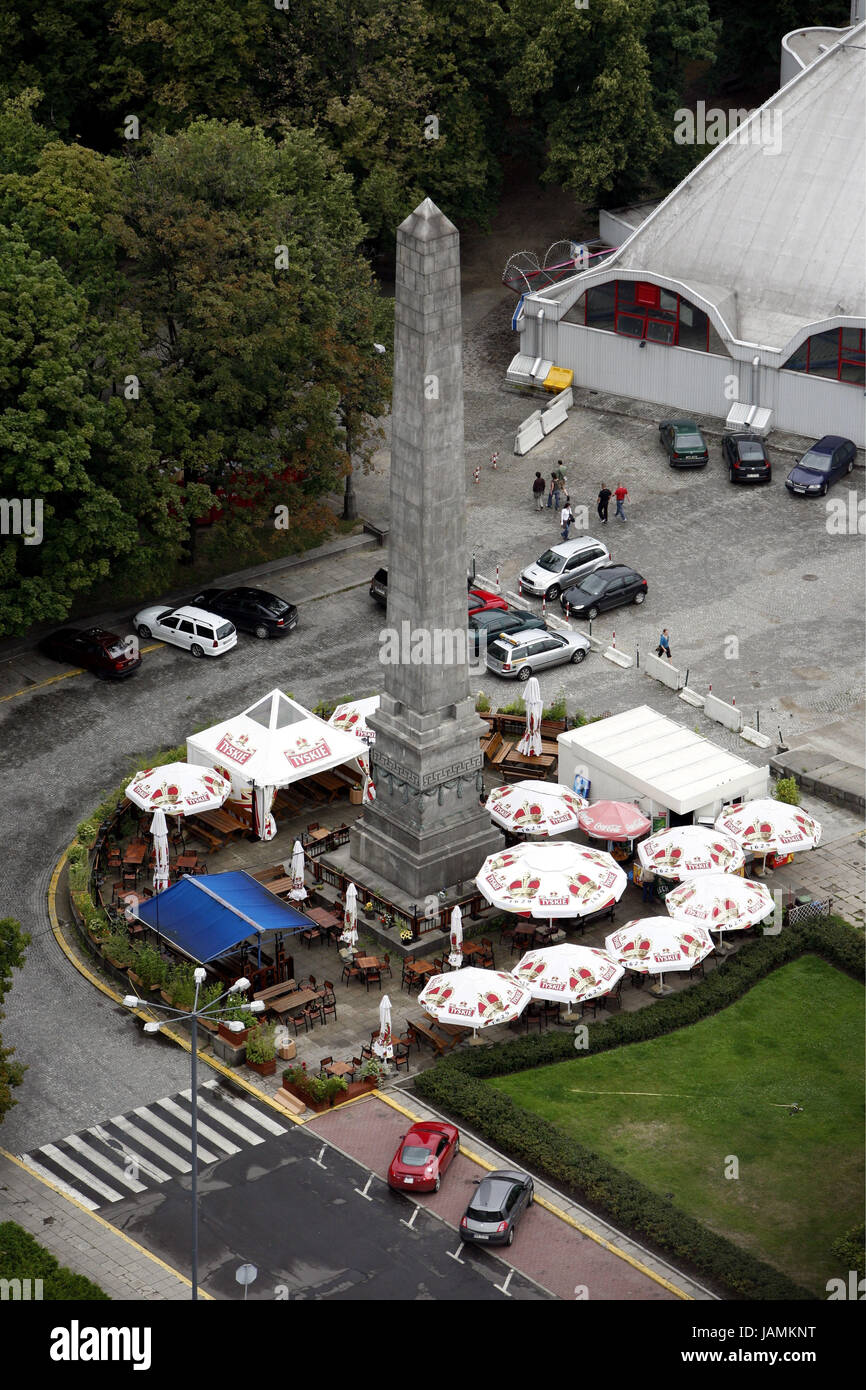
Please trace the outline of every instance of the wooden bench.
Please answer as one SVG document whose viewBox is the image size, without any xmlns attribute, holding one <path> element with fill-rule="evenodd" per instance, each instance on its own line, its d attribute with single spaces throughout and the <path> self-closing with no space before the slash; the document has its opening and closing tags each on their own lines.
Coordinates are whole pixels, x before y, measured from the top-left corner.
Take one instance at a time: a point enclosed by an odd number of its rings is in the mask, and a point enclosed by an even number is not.
<svg viewBox="0 0 866 1390">
<path fill-rule="evenodd" d="M 437 1036 L 432 1029 L 424 1023 L 412 1021 L 410 1026 L 415 1034 L 429 1044 L 438 1055 L 443 1055 L 448 1045 L 444 1039 Z"/>
</svg>

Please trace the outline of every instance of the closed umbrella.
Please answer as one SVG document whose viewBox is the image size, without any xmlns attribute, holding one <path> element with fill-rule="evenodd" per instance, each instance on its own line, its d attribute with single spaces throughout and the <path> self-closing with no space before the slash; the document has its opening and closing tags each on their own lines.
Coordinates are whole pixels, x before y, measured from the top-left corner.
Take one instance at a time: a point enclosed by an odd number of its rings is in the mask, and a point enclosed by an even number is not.
<svg viewBox="0 0 866 1390">
<path fill-rule="evenodd" d="M 774 901 L 766 886 L 756 881 L 725 873 L 702 873 L 686 879 L 668 892 L 665 898 L 665 908 L 670 915 L 682 921 L 705 927 L 708 931 L 722 933 L 726 930 L 745 930 L 770 916 L 774 911 Z M 726 947 L 721 934 L 717 950 L 724 951 Z"/>
<path fill-rule="evenodd" d="M 289 894 L 290 898 L 296 901 L 303 901 L 307 896 L 305 885 L 305 864 L 303 847 L 299 839 L 294 842 L 291 864 L 292 887 Z"/>
<path fill-rule="evenodd" d="M 605 948 L 619 964 L 639 973 L 659 975 L 659 983 L 650 991 L 657 995 L 669 994 L 671 990 L 663 981 L 664 974 L 669 970 L 689 971 L 713 951 L 714 943 L 706 928 L 687 921 L 654 916 L 632 920 L 606 937 Z"/>
<path fill-rule="evenodd" d="M 388 995 L 384 995 L 380 1001 L 379 1012 L 379 1035 L 372 1045 L 372 1051 L 383 1060 L 390 1060 L 393 1056 L 392 1031 L 391 1026 L 391 1004 Z"/>
<path fill-rule="evenodd" d="M 424 1009 L 441 1023 L 472 1028 L 477 1038 L 477 1030 L 513 1021 L 531 1001 L 531 993 L 513 975 L 505 972 L 471 967 L 467 967 L 458 971 L 432 977 L 418 997 Z"/>
<path fill-rule="evenodd" d="M 155 893 L 159 893 L 169 886 L 169 859 L 168 830 L 165 812 L 159 807 L 152 817 L 150 828 L 153 839 L 155 857 L 154 861 L 153 888 Z"/>
<path fill-rule="evenodd" d="M 570 1009 L 564 1016 L 566 1021 L 574 1017 L 570 1006 L 607 994 L 623 976 L 624 970 L 607 951 L 567 942 L 530 951 L 523 956 L 513 972 L 516 978 L 526 985 L 534 998 L 568 1003 Z"/>
<path fill-rule="evenodd" d="M 526 780 L 492 788 L 485 806 L 493 821 L 512 832 L 542 836 L 556 835 L 577 828 L 580 811 L 588 803 L 565 786 L 534 780 Z"/>
<path fill-rule="evenodd" d="M 584 916 L 611 906 L 621 897 L 627 885 L 627 876 L 608 853 L 594 848 L 564 841 L 530 842 L 488 856 L 476 878 L 476 884 L 489 903 L 500 910 L 538 919 Z"/>
<path fill-rule="evenodd" d="M 533 676 L 527 680 L 523 694 L 523 698 L 526 710 L 526 730 L 518 745 L 517 752 L 526 756 L 540 756 L 542 752 L 542 744 L 540 730 L 543 711 L 543 703 L 538 679 Z"/>
<path fill-rule="evenodd" d="M 276 821 L 271 812 L 276 792 L 276 787 L 272 785 L 257 785 L 253 783 L 252 788 L 251 804 L 252 816 L 252 831 L 261 840 L 266 842 L 275 838 L 277 831 Z"/>
<path fill-rule="evenodd" d="M 770 799 L 758 799 L 739 806 L 730 807 L 718 817 L 715 823 L 717 831 L 728 833 L 751 855 L 766 855 L 770 853 L 785 855 L 816 847 L 821 841 L 822 829 L 820 823 L 797 807 Z"/>
<path fill-rule="evenodd" d="M 597 802 L 580 811 L 578 818 L 580 828 L 591 837 L 606 840 L 632 840 L 648 831 L 651 825 L 650 820 L 633 804 L 625 802 L 608 800 Z"/>
<path fill-rule="evenodd" d="M 462 913 L 459 905 L 455 905 L 451 915 L 450 935 L 451 953 L 448 959 L 453 968 L 458 969 L 463 966 L 462 944 L 463 940 Z"/>
<path fill-rule="evenodd" d="M 685 825 L 672 828 L 649 837 L 638 845 L 638 855 L 642 866 L 664 877 L 679 880 L 697 874 L 734 873 L 744 866 L 744 854 L 737 840 L 732 836 L 711 828 L 697 825 Z"/>
<path fill-rule="evenodd" d="M 356 947 L 358 938 L 356 923 L 357 907 L 357 890 L 353 882 L 350 882 L 346 890 L 344 909 L 344 929 L 339 939 L 344 942 L 350 952 Z"/>
</svg>

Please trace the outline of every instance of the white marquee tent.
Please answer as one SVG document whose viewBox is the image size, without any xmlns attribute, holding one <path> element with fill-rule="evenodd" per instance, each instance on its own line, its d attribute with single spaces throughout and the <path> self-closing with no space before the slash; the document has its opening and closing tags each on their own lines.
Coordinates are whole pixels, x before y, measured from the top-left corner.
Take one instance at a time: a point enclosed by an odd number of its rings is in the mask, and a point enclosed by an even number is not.
<svg viewBox="0 0 866 1390">
<path fill-rule="evenodd" d="M 358 742 L 353 735 L 333 727 L 276 688 L 239 714 L 189 737 L 187 741 L 187 760 L 190 764 L 216 767 L 232 781 L 231 801 L 251 810 L 253 787 L 259 799 L 259 833 L 270 839 L 275 832 L 269 812 L 275 790 L 312 775 L 345 764 L 351 764 L 357 771 Z"/>
</svg>

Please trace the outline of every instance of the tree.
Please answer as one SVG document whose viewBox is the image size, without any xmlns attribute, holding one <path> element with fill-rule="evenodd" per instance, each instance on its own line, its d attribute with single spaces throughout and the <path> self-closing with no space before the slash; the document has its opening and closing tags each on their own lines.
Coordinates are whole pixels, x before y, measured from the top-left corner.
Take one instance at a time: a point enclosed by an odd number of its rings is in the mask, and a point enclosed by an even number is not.
<svg viewBox="0 0 866 1390">
<path fill-rule="evenodd" d="M 13 970 L 24 968 L 26 950 L 31 941 L 30 935 L 23 931 L 19 922 L 11 917 L 0 919 L 0 1023 L 5 1016 L 2 1005 L 13 982 Z M 25 1065 L 12 1060 L 15 1048 L 4 1047 L 0 1037 L 0 1124 L 6 1112 L 16 1103 L 10 1092 L 22 1083 Z"/>
</svg>

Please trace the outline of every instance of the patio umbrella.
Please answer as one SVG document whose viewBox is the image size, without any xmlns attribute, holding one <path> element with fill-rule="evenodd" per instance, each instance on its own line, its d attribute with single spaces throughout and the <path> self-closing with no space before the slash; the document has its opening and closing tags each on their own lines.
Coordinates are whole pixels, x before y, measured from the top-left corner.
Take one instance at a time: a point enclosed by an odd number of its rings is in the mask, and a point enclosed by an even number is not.
<svg viewBox="0 0 866 1390">
<path fill-rule="evenodd" d="M 626 875 L 607 852 L 569 842 L 529 842 L 488 856 L 476 878 L 476 884 L 489 903 L 500 910 L 528 917 L 544 919 L 583 916 L 613 905 L 622 896 L 628 881 Z"/>
<path fill-rule="evenodd" d="M 420 1004 L 441 1023 L 472 1028 L 477 1036 L 477 1030 L 513 1021 L 531 1001 L 531 992 L 510 973 L 468 966 L 458 971 L 432 977 L 418 997 Z"/>
<path fill-rule="evenodd" d="M 816 847 L 820 843 L 822 832 L 821 824 L 797 807 L 770 799 L 758 799 L 739 806 L 730 807 L 716 819 L 716 830 L 730 834 L 742 847 L 744 851 L 757 855 L 772 853 L 785 855 Z"/>
<path fill-rule="evenodd" d="M 366 723 L 367 715 L 379 708 L 381 698 L 377 695 L 372 697 L 340 704 L 334 710 L 328 722 L 333 726 L 353 734 L 360 741 L 357 762 L 364 776 L 363 796 L 366 803 L 375 800 L 375 788 L 370 772 L 370 749 L 376 741 L 375 731 Z"/>
<path fill-rule="evenodd" d="M 303 848 L 299 839 L 294 842 L 291 864 L 292 887 L 288 896 L 295 901 L 303 901 L 307 896 L 304 874 L 305 870 L 305 864 Z"/>
<path fill-rule="evenodd" d="M 666 909 L 671 916 L 688 923 L 705 927 L 709 931 L 722 933 L 726 930 L 744 930 L 770 916 L 774 910 L 774 899 L 764 884 L 737 875 L 717 872 L 701 874 L 685 879 L 667 893 L 664 900 Z M 721 937 L 717 950 L 724 951 L 726 947 Z"/>
<path fill-rule="evenodd" d="M 277 788 L 273 785 L 258 785 L 252 782 L 251 791 L 251 809 L 252 831 L 261 840 L 266 842 L 272 840 L 277 835 L 277 825 L 271 811 Z"/>
<path fill-rule="evenodd" d="M 650 837 L 638 844 L 637 851 L 641 865 L 664 877 L 679 880 L 695 874 L 733 873 L 742 868 L 744 861 L 743 851 L 735 838 L 712 828 L 696 825 L 685 825 L 668 829 Z"/>
<path fill-rule="evenodd" d="M 154 893 L 159 893 L 169 886 L 169 860 L 168 829 L 165 814 L 162 808 L 158 808 L 152 817 L 150 828 L 153 838 L 155 859 L 154 863 L 153 884 Z"/>
<path fill-rule="evenodd" d="M 391 1004 L 388 995 L 384 995 L 380 1000 L 379 1011 L 379 1035 L 372 1045 L 373 1052 L 383 1060 L 390 1060 L 393 1056 L 392 1034 L 391 1027 Z"/>
<path fill-rule="evenodd" d="M 607 840 L 632 840 L 649 830 L 652 822 L 633 804 L 625 802 L 607 800 L 594 803 L 580 811 L 578 818 L 580 827 L 591 837 Z"/>
<path fill-rule="evenodd" d="M 453 968 L 458 969 L 463 966 L 462 941 L 463 942 L 462 913 L 459 905 L 455 905 L 451 915 L 450 934 L 451 953 L 448 959 Z"/>
<path fill-rule="evenodd" d="M 125 794 L 130 801 L 147 812 L 162 809 L 166 814 L 174 816 L 199 813 L 221 807 L 231 793 L 231 781 L 212 767 L 201 767 L 182 762 L 173 762 L 154 769 L 147 769 L 137 772 L 125 789 Z"/>
<path fill-rule="evenodd" d="M 527 721 L 526 730 L 517 747 L 518 753 L 528 756 L 540 756 L 542 752 L 540 729 L 543 711 L 543 702 L 538 679 L 533 676 L 527 680 L 523 693 Z"/>
<path fill-rule="evenodd" d="M 607 951 L 570 943 L 563 943 L 527 952 L 512 971 L 515 977 L 528 987 L 534 998 L 569 1003 L 586 1002 L 608 992 L 623 976 L 624 970 Z M 567 1021 L 573 1017 L 571 1006 L 564 1016 Z"/>
<path fill-rule="evenodd" d="M 579 813 L 588 803 L 564 785 L 532 780 L 525 780 L 516 783 L 499 786 L 492 789 L 487 799 L 486 808 L 492 819 L 508 831 L 537 835 L 555 835 L 577 828 Z"/>
<path fill-rule="evenodd" d="M 357 944 L 358 936 L 356 924 L 357 904 L 357 890 L 353 882 L 350 882 L 346 890 L 344 909 L 344 928 L 339 939 L 346 944 L 350 951 L 353 951 Z"/>
<path fill-rule="evenodd" d="M 639 973 L 659 975 L 659 983 L 650 991 L 660 996 L 671 992 L 670 987 L 664 985 L 663 976 L 669 970 L 689 971 L 713 951 L 714 943 L 706 928 L 689 922 L 655 916 L 632 920 L 605 938 L 605 948 L 619 964 Z"/>
</svg>

